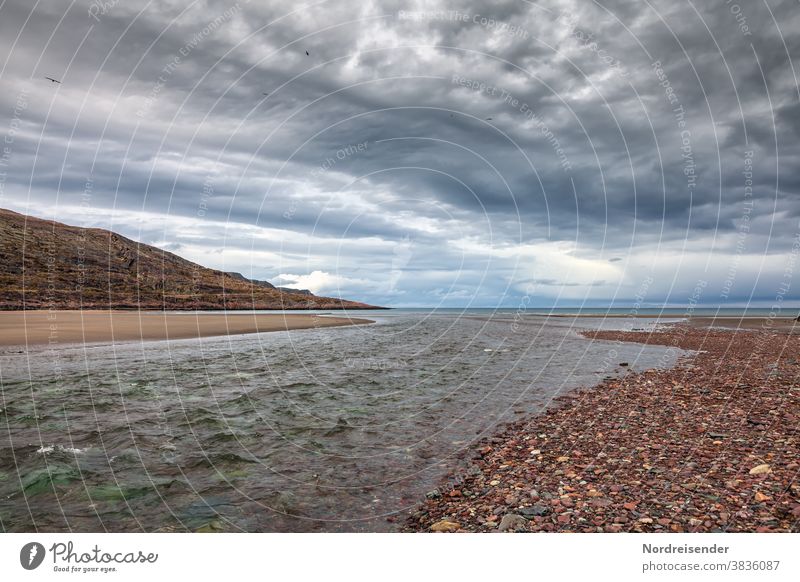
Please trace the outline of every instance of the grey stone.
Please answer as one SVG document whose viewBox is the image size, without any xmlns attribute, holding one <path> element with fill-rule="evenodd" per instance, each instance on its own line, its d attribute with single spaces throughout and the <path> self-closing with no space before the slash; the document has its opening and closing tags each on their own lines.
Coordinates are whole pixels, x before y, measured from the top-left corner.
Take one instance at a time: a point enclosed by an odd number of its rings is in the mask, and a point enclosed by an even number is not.
<svg viewBox="0 0 800 582">
<path fill-rule="evenodd" d="M 524 517 L 529 518 L 537 516 L 544 516 L 551 512 L 549 508 L 543 505 L 538 505 L 538 504 L 531 507 L 524 507 L 519 510 L 519 513 Z"/>
<path fill-rule="evenodd" d="M 521 516 L 516 514 L 505 514 L 503 517 L 498 528 L 499 532 L 523 530 L 527 528 L 527 520 Z"/>
</svg>

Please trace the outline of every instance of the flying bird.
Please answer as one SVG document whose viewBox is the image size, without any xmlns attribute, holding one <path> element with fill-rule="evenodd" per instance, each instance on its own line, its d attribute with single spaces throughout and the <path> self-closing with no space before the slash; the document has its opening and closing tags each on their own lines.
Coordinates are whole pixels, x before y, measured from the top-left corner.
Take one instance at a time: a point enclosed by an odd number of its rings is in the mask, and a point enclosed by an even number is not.
<svg viewBox="0 0 800 582">
<path fill-rule="evenodd" d="M 269 96 L 269 93 L 262 93 L 262 95 L 267 96 Z"/>
<path fill-rule="evenodd" d="M 61 81 L 59 81 L 53 78 L 49 77 L 46 77 L 44 78 L 54 83 L 62 84 L 61 83 Z"/>
<path fill-rule="evenodd" d="M 488 118 L 485 119 L 487 120 L 492 120 L 493 118 L 492 117 L 488 117 Z"/>
<path fill-rule="evenodd" d="M 310 55 L 308 51 L 305 51 L 305 53 L 307 56 L 311 56 Z"/>
</svg>

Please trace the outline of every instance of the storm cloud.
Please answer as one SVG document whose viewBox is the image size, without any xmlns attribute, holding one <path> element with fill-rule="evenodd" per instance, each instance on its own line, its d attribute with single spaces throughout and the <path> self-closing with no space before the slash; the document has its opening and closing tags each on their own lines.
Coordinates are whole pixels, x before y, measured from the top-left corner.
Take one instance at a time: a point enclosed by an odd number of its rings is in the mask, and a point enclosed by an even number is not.
<svg viewBox="0 0 800 582">
<path fill-rule="evenodd" d="M 632 1 L 380 2 L 269 2 L 79 1 L 65 5 L 6 0 L 0 7 L 0 45 L 2 52 L 0 206 L 81 226 L 103 226 L 206 265 L 325 294 L 390 306 L 463 306 L 685 304 L 702 288 L 701 303 L 726 306 L 772 304 L 778 294 L 789 300 L 800 232 L 800 94 L 795 61 L 800 54 L 800 11 L 795 1 L 636 2 Z"/>
</svg>

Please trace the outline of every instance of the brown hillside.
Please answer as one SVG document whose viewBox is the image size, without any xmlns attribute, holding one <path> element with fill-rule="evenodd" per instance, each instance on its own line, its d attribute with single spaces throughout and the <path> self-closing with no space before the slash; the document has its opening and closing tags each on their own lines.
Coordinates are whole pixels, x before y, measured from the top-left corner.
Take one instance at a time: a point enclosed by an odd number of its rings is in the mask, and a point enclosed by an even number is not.
<svg viewBox="0 0 800 582">
<path fill-rule="evenodd" d="M 263 282 L 252 282 L 239 276 L 203 267 L 164 250 L 140 243 L 103 229 L 84 229 L 0 209 L 0 309 L 155 309 L 180 310 L 213 309 L 364 309 L 372 306 L 360 303 L 271 288 Z"/>
</svg>

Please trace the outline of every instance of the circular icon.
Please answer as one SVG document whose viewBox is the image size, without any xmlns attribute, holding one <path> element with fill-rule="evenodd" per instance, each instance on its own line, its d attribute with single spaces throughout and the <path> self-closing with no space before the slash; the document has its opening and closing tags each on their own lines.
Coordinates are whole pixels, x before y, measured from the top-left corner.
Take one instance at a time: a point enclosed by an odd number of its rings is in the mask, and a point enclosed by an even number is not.
<svg viewBox="0 0 800 582">
<path fill-rule="evenodd" d="M 33 570 L 40 566 L 45 557 L 45 549 L 43 545 L 37 542 L 30 542 L 23 546 L 20 552 L 20 562 L 23 568 L 27 570 Z"/>
</svg>

